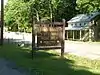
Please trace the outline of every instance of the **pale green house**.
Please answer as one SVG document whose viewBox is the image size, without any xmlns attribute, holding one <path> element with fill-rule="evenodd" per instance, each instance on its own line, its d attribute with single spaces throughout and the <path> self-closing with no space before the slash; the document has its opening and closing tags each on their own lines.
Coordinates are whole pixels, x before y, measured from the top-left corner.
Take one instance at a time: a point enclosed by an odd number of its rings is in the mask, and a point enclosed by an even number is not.
<svg viewBox="0 0 100 75">
<path fill-rule="evenodd" d="M 90 14 L 80 14 L 74 17 L 70 20 L 66 23 L 68 23 L 68 27 L 65 28 L 66 33 L 65 34 L 66 39 L 69 40 L 76 40 L 80 41 L 78 40 L 83 41 L 96 41 L 100 40 L 100 12 L 94 12 Z"/>
</svg>

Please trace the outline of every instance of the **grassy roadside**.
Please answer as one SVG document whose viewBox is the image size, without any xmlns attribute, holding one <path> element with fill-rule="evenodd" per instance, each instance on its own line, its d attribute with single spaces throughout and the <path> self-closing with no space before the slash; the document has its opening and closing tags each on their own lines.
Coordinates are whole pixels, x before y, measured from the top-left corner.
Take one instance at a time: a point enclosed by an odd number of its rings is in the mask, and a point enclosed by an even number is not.
<svg viewBox="0 0 100 75">
<path fill-rule="evenodd" d="M 5 44 L 4 46 L 0 47 L 0 56 L 1 58 L 5 58 L 16 63 L 18 66 L 23 67 L 29 69 L 35 69 L 39 72 L 41 73 L 38 75 L 100 75 L 100 60 L 91 60 L 76 56 L 75 55 L 65 54 L 65 58 L 63 59 L 60 58 L 59 54 L 54 51 L 37 51 L 36 56 L 35 54 L 33 61 L 31 58 L 31 49 L 30 49 L 23 47 L 19 47 L 13 44 Z"/>
</svg>

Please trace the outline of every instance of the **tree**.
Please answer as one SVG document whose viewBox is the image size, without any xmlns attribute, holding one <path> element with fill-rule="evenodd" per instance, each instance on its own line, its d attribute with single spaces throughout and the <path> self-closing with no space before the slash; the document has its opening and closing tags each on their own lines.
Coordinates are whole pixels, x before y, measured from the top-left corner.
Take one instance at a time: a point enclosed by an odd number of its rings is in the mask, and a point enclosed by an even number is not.
<svg viewBox="0 0 100 75">
<path fill-rule="evenodd" d="M 91 12 L 100 10 L 100 0 L 77 0 L 77 6 L 78 4 L 77 8 L 80 12 L 81 13 L 91 13 Z"/>
<path fill-rule="evenodd" d="M 9 0 L 7 5 L 5 9 L 5 19 L 6 27 L 7 25 L 10 29 L 11 27 L 11 30 L 16 31 L 27 31 L 27 29 L 31 28 L 31 23 L 30 25 L 31 19 L 32 16 L 29 14 L 33 14 L 34 17 L 36 17 L 36 20 L 39 21 L 39 19 L 44 19 L 49 20 L 53 21 L 51 20 L 59 21 L 63 19 L 64 17 L 67 21 L 68 20 L 73 17 L 76 13 L 76 8 L 75 10 L 76 4 L 76 0 Z M 30 11 L 32 8 L 32 12 Z"/>
<path fill-rule="evenodd" d="M 1 31 L 0 38 L 0 45 L 3 45 L 3 31 L 4 19 L 4 2 L 5 1 L 1 0 L 1 26 L 0 27 L 1 27 L 0 31 L 1 29 L 0 33 Z"/>
<path fill-rule="evenodd" d="M 29 11 L 29 4 L 24 2 L 23 0 L 18 1 L 20 0 L 9 0 L 8 3 L 7 7 L 6 5 L 5 14 L 5 21 L 7 26 L 10 27 L 11 27 L 12 30 L 16 31 L 21 30 L 23 31 L 28 28 L 26 27 L 29 27 L 29 17 L 27 16 L 31 15 L 29 13 L 30 9 Z"/>
<path fill-rule="evenodd" d="M 76 0 L 61 0 L 58 5 L 57 7 L 56 16 L 55 14 L 56 18 L 57 19 L 62 20 L 60 19 L 65 18 L 67 20 L 68 20 L 74 16 L 76 15 L 76 11 L 75 7 L 78 6 L 76 4 Z"/>
</svg>

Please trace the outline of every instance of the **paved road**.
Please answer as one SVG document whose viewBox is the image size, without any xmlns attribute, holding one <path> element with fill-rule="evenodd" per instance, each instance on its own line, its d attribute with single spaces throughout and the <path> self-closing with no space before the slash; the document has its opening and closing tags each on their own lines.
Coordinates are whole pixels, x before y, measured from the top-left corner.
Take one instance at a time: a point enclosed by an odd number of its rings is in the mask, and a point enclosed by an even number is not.
<svg viewBox="0 0 100 75">
<path fill-rule="evenodd" d="M 4 59 L 0 59 L 0 75 L 28 75 L 28 73 L 23 70 L 22 70 L 18 68 L 17 68 L 15 64 Z"/>
<path fill-rule="evenodd" d="M 66 41 L 65 46 L 65 52 L 73 54 L 84 57 L 92 59 L 100 59 L 100 42 L 97 43 L 97 42 L 92 43 L 94 42 L 80 42 L 70 41 Z"/>
</svg>

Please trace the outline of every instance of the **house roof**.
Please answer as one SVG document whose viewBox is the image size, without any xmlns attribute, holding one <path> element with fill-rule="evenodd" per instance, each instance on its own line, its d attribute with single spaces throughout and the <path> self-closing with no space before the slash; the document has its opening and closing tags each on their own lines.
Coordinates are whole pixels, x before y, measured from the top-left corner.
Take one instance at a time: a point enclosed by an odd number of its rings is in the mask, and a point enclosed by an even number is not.
<svg viewBox="0 0 100 75">
<path fill-rule="evenodd" d="M 89 22 L 90 21 L 98 15 L 100 15 L 100 12 L 94 12 L 90 14 L 80 14 L 74 17 L 70 20 L 69 19 L 68 23 L 81 22 Z"/>
</svg>

